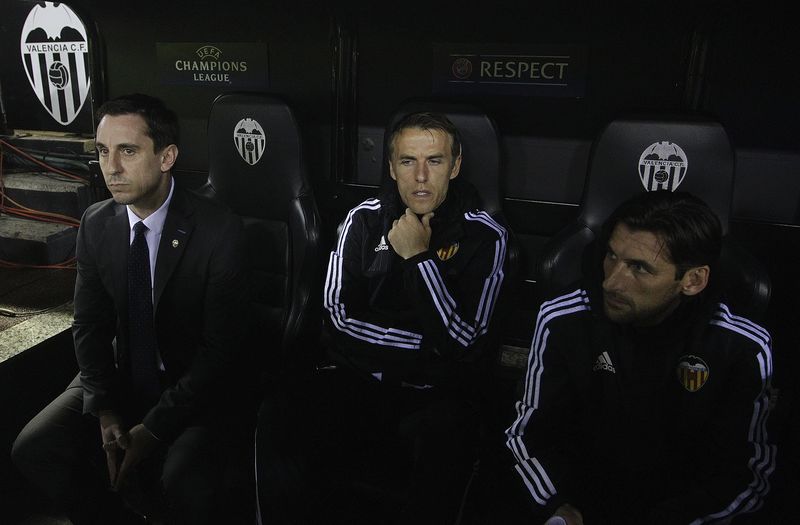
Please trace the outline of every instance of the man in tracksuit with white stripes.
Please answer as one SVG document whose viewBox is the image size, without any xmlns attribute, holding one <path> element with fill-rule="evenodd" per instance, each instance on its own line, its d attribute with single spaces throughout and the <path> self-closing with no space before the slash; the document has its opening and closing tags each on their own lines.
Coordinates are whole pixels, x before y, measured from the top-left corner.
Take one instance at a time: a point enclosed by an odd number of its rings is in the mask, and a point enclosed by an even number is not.
<svg viewBox="0 0 800 525">
<path fill-rule="evenodd" d="M 374 374 L 381 373 L 416 384 L 435 383 L 452 373 L 450 366 L 453 361 L 474 360 L 481 354 L 504 277 L 507 232 L 487 212 L 478 210 L 478 200 L 472 188 L 457 178 L 461 157 L 457 131 L 443 115 L 413 114 L 398 123 L 394 138 L 389 141 L 391 187 L 378 198 L 365 200 L 349 212 L 342 226 L 339 240 L 330 255 L 323 303 L 329 312 L 338 354 L 360 370 Z"/>
<path fill-rule="evenodd" d="M 486 358 L 492 345 L 492 321 L 504 279 L 507 234 L 505 229 L 479 207 L 476 191 L 458 178 L 461 162 L 461 145 L 456 127 L 443 115 L 417 112 L 397 122 L 387 140 L 390 176 L 378 198 L 368 199 L 351 210 L 341 226 L 339 238 L 330 255 L 323 302 L 330 315 L 331 365 L 319 370 L 306 389 L 309 411 L 301 408 L 303 432 L 311 427 L 314 437 L 302 436 L 304 447 L 286 439 L 265 464 L 279 465 L 294 455 L 304 458 L 293 462 L 291 483 L 276 483 L 271 508 L 291 506 L 298 493 L 313 494 L 317 506 L 348 498 L 346 481 L 354 477 L 405 478 L 399 487 L 407 493 L 396 509 L 387 502 L 371 515 L 365 502 L 354 519 L 372 523 L 453 523 L 474 461 L 474 443 L 477 436 Z M 347 521 L 340 517 L 315 515 L 300 499 L 293 518 L 303 513 L 307 522 Z M 299 487 L 291 494 L 284 487 L 293 484 Z"/>
<path fill-rule="evenodd" d="M 721 300 L 715 273 L 721 245 L 721 227 L 714 213 L 701 201 L 685 193 L 662 191 L 643 193 L 620 206 L 608 220 L 601 235 L 594 275 L 584 275 L 584 283 L 542 304 L 537 319 L 522 399 L 516 403 L 517 418 L 506 432 L 519 484 L 541 522 L 581 525 L 729 523 L 734 516 L 759 509 L 769 488 L 769 476 L 775 465 L 775 447 L 767 441 L 766 423 L 770 405 L 772 362 L 770 337 L 765 329 L 740 316 Z"/>
</svg>

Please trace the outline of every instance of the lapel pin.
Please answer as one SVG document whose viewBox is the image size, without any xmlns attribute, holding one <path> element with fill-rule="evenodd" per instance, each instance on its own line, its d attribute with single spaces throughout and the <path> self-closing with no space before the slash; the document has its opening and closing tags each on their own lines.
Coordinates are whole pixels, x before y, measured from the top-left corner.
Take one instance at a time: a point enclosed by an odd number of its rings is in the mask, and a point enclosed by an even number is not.
<svg viewBox="0 0 800 525">
<path fill-rule="evenodd" d="M 172 246 L 173 248 L 177 248 L 179 245 L 179 241 L 177 239 L 173 239 L 172 242 Z"/>
</svg>

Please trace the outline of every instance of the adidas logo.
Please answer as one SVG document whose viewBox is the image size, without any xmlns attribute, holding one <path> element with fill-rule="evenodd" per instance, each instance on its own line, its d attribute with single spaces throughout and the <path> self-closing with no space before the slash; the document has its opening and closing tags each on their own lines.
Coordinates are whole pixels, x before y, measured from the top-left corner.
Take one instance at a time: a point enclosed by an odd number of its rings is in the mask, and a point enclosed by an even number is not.
<svg viewBox="0 0 800 525">
<path fill-rule="evenodd" d="M 381 236 L 380 242 L 379 243 L 374 249 L 375 252 L 384 251 L 389 249 L 389 247 L 387 243 L 386 244 L 385 236 Z"/>
<path fill-rule="evenodd" d="M 615 374 L 615 368 L 611 361 L 610 357 L 607 351 L 604 351 L 600 356 L 599 354 L 593 367 L 593 371 L 597 371 L 602 370 L 610 372 Z"/>
</svg>

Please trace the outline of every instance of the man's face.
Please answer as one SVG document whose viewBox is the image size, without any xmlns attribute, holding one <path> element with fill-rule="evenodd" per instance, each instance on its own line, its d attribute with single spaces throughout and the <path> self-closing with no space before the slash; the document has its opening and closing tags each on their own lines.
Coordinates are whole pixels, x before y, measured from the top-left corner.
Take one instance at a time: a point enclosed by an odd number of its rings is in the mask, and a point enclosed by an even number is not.
<svg viewBox="0 0 800 525">
<path fill-rule="evenodd" d="M 603 264 L 604 272 L 603 290 L 604 310 L 608 318 L 617 323 L 644 326 L 652 326 L 661 322 L 679 305 L 682 288 L 682 281 L 676 278 L 676 265 L 669 260 L 669 254 L 662 240 L 652 232 L 631 230 L 625 225 L 620 223 L 613 230 Z"/>
<path fill-rule="evenodd" d="M 392 158 L 390 160 L 390 176 L 396 181 L 402 202 L 416 214 L 423 215 L 436 209 L 444 200 L 448 192 L 449 181 L 457 176 L 460 168 L 461 156 L 457 157 L 454 163 L 451 152 L 452 137 L 440 130 L 425 130 L 417 128 L 408 128 L 401 131 L 395 139 Z"/>
<path fill-rule="evenodd" d="M 177 155 L 177 149 L 173 144 L 158 152 L 154 152 L 154 143 L 146 133 L 146 123 L 141 116 L 135 114 L 104 116 L 97 127 L 96 140 L 100 166 L 107 186 L 115 201 L 121 204 L 131 205 L 134 212 L 142 218 L 155 211 L 164 201 L 169 191 L 170 178 L 168 173 L 174 162 Z"/>
</svg>

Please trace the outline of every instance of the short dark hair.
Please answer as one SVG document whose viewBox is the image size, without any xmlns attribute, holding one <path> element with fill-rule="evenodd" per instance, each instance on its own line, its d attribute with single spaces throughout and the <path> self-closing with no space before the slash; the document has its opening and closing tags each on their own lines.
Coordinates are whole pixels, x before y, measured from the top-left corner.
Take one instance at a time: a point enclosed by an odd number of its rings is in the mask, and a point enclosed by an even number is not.
<svg viewBox="0 0 800 525">
<path fill-rule="evenodd" d="M 136 93 L 134 94 L 124 95 L 106 102 L 100 107 L 97 113 L 97 123 L 106 115 L 115 116 L 133 114 L 140 115 L 145 121 L 147 128 L 146 133 L 152 140 L 154 144 L 154 151 L 158 152 L 170 144 L 178 144 L 179 138 L 179 128 L 177 115 L 164 104 L 160 99 L 147 95 Z"/>
<path fill-rule="evenodd" d="M 438 130 L 443 132 L 450 136 L 452 140 L 451 151 L 452 158 L 451 163 L 455 163 L 456 158 L 461 154 L 461 139 L 457 128 L 445 115 L 437 113 L 425 112 L 419 112 L 406 115 L 394 124 L 388 137 L 387 144 L 388 159 L 392 159 L 394 152 L 394 144 L 397 137 L 403 130 L 416 128 L 428 131 L 433 130 Z"/>
<path fill-rule="evenodd" d="M 717 216 L 705 202 L 687 192 L 673 192 L 665 190 L 640 193 L 622 204 L 613 212 L 603 227 L 603 236 L 606 246 L 615 227 L 621 223 L 635 231 L 646 231 L 655 234 L 663 241 L 668 252 L 668 259 L 677 266 L 676 279 L 682 278 L 686 271 L 693 267 L 708 265 L 712 270 L 712 275 L 719 259 L 722 242 L 722 227 Z"/>
</svg>

